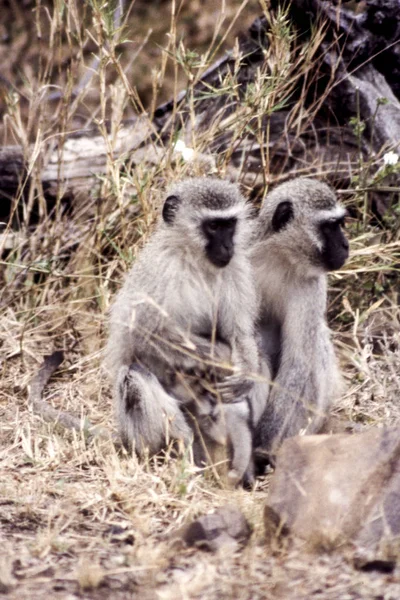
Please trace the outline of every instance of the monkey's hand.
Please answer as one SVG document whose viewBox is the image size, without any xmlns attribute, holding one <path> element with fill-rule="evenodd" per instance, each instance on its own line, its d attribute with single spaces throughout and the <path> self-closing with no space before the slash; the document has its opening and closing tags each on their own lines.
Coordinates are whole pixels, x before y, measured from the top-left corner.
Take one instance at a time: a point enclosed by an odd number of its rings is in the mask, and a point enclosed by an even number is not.
<svg viewBox="0 0 400 600">
<path fill-rule="evenodd" d="M 242 401 L 244 396 L 250 394 L 254 386 L 254 381 L 243 372 L 235 370 L 237 371 L 233 374 L 225 377 L 220 381 L 215 384 L 216 391 L 221 395 L 221 398 L 224 403 L 233 403 Z"/>
</svg>

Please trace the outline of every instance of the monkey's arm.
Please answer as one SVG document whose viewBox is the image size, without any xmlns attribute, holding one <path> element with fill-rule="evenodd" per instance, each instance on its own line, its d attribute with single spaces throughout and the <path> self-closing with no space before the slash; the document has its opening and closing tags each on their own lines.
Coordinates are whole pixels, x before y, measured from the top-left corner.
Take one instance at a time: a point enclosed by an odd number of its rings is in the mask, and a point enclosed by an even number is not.
<svg viewBox="0 0 400 600">
<path fill-rule="evenodd" d="M 252 456 L 252 432 L 249 423 L 249 407 L 245 400 L 239 403 L 224 405 L 224 410 L 227 432 L 230 441 L 232 454 L 231 463 L 231 468 L 228 474 L 228 484 L 234 487 L 240 482 L 244 482 L 248 485 L 253 485 L 254 481 L 254 466 Z"/>
<path fill-rule="evenodd" d="M 114 306 L 110 324 L 110 334 L 106 352 L 106 364 L 114 377 L 121 365 L 129 365 L 134 361 L 138 361 L 151 370 L 155 366 L 158 371 L 157 367 L 183 370 L 199 368 L 204 362 L 206 368 L 209 363 L 228 363 L 231 351 L 228 345 L 222 342 L 188 332 L 174 321 L 159 307 L 151 303 L 127 301 L 123 298 Z"/>
<path fill-rule="evenodd" d="M 187 403 L 207 392 L 218 395 L 215 384 L 232 372 L 229 360 L 231 353 L 229 345 L 219 340 L 212 340 L 211 336 L 189 333 L 166 315 L 161 318 L 159 312 L 153 312 L 152 319 L 148 320 L 148 309 L 144 315 L 137 311 L 134 325 L 128 333 L 132 353 L 127 362 L 137 361 L 155 374 L 166 390 L 178 398 L 180 402 Z M 140 326 L 144 321 L 146 315 L 146 327 Z"/>
<path fill-rule="evenodd" d="M 206 391 L 220 398 L 222 402 L 231 404 L 242 401 L 244 396 L 249 396 L 254 416 L 258 421 L 265 405 L 269 390 L 270 372 L 266 360 L 264 364 L 262 381 L 260 381 L 259 351 L 255 336 L 247 334 L 239 337 L 232 352 L 230 346 L 221 340 L 212 340 L 208 337 L 194 334 L 186 335 L 175 327 L 159 328 L 146 343 L 151 351 L 152 366 L 147 364 L 148 368 L 155 370 L 167 389 L 183 402 L 190 402 L 199 397 Z M 164 361 L 162 367 L 163 373 L 154 368 L 154 361 L 157 354 L 159 361 Z M 252 325 L 248 327 L 253 335 Z"/>
<path fill-rule="evenodd" d="M 192 333 L 188 334 L 181 330 L 175 326 L 165 326 L 158 329 L 147 338 L 142 338 L 140 343 L 144 343 L 148 344 L 148 351 L 157 356 L 171 368 L 179 369 L 181 372 L 195 370 L 199 372 L 213 370 L 215 375 L 220 377 L 224 376 L 231 371 L 230 364 L 230 358 L 231 352 L 230 348 L 226 343 L 216 340 L 211 340 L 206 337 Z M 136 338 L 136 346 L 138 346 L 138 338 Z"/>
<path fill-rule="evenodd" d="M 252 393 L 260 374 L 260 355 L 257 340 L 252 322 L 240 324 L 235 334 L 231 358 L 234 369 L 233 374 L 226 377 L 217 383 L 217 387 L 222 396 L 223 402 L 230 402 L 239 401 L 245 395 Z M 264 373 L 270 380 L 270 374 L 265 363 Z"/>
<path fill-rule="evenodd" d="M 321 381 L 325 376 L 325 370 L 323 366 L 324 358 L 321 354 L 321 347 L 319 343 L 324 316 L 311 309 L 309 297 L 302 298 L 297 295 L 296 301 L 289 309 L 282 325 L 282 341 L 278 373 L 273 383 L 266 407 L 256 431 L 256 445 L 273 454 L 286 438 L 299 434 L 301 430 L 305 429 L 311 426 L 319 411 L 321 400 Z"/>
</svg>

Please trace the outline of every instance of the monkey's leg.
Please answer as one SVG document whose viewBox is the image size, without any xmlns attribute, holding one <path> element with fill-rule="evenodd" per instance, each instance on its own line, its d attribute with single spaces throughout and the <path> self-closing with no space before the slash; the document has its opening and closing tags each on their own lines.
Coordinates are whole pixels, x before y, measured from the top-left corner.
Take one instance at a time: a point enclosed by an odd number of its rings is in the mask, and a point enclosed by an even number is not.
<svg viewBox="0 0 400 600">
<path fill-rule="evenodd" d="M 247 403 L 244 401 L 240 404 L 224 405 L 224 410 L 228 436 L 231 448 L 231 468 L 228 474 L 228 482 L 233 487 L 244 481 L 248 486 L 254 484 L 254 466 L 252 456 L 252 452 L 253 442 L 251 428 L 249 424 L 249 411 Z"/>
<path fill-rule="evenodd" d="M 179 406 L 178 401 L 172 396 L 166 393 L 159 381 L 151 372 L 136 363 L 129 366 L 124 366 L 119 369 L 115 387 L 116 409 L 119 432 L 124 445 L 130 449 L 134 448 L 140 458 L 147 452 L 151 455 L 158 452 L 167 446 L 170 440 L 180 441 L 186 446 L 192 442 L 192 433 Z"/>
<path fill-rule="evenodd" d="M 307 426 L 308 414 L 305 405 L 304 400 L 297 397 L 288 390 L 279 394 L 272 390 L 263 414 L 256 428 L 255 435 L 255 448 L 261 449 L 271 457 L 271 461 L 273 462 L 275 454 L 281 444 L 285 439 L 299 434 Z"/>
<path fill-rule="evenodd" d="M 321 330 L 319 341 L 319 347 L 316 356 L 316 372 L 320 374 L 318 381 L 318 393 L 315 404 L 312 408 L 311 415 L 311 420 L 307 428 L 307 434 L 319 433 L 324 428 L 332 406 L 345 390 L 344 382 L 340 370 L 339 365 L 331 338 L 331 333 L 328 327 L 324 326 Z"/>
<path fill-rule="evenodd" d="M 324 382 L 331 369 L 331 360 L 326 353 L 326 328 L 323 309 L 317 310 L 310 301 L 311 292 L 316 296 L 319 292 L 318 287 L 305 290 L 295 296 L 287 298 L 286 316 L 281 326 L 280 338 L 281 342 L 277 374 L 272 385 L 266 408 L 256 429 L 255 446 L 273 455 L 285 439 L 297 435 L 303 431 L 310 431 L 327 411 L 329 403 L 325 398 L 325 389 Z"/>
<path fill-rule="evenodd" d="M 329 405 L 321 395 L 325 389 L 319 385 L 319 381 L 314 368 L 314 361 L 306 365 L 292 362 L 293 366 L 291 373 L 283 372 L 274 382 L 263 414 L 256 428 L 255 437 L 255 447 L 260 448 L 269 454 L 273 463 L 277 451 L 284 440 L 297 435 L 302 432 L 317 433 L 324 422 Z"/>
<path fill-rule="evenodd" d="M 325 422 L 333 401 L 341 392 L 342 388 L 340 372 L 337 363 L 328 328 L 323 323 L 312 335 L 314 342 L 314 351 L 304 343 L 308 361 L 291 356 L 291 360 L 286 360 L 279 372 L 270 396 L 265 415 L 261 418 L 265 426 L 264 433 L 269 429 L 268 438 L 263 440 L 262 446 L 266 449 L 272 449 L 274 453 L 286 438 L 297 435 L 302 431 L 308 434 L 314 434 L 320 432 Z"/>
</svg>

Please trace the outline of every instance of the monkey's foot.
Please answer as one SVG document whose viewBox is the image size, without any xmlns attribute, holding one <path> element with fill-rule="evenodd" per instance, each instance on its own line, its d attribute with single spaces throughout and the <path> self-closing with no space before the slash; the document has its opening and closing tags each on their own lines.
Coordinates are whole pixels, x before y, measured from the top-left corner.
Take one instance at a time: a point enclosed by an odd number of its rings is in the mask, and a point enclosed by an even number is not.
<svg viewBox="0 0 400 600">
<path fill-rule="evenodd" d="M 133 363 L 129 366 L 122 366 L 118 375 L 118 386 L 120 398 L 122 398 L 126 412 L 130 411 L 139 406 L 145 392 L 144 380 L 151 376 L 151 374 L 148 370 L 137 363 Z"/>
<path fill-rule="evenodd" d="M 241 476 L 236 469 L 232 469 L 228 472 L 227 477 L 227 486 L 231 489 L 233 489 L 237 487 L 240 482 L 242 478 Z"/>
<path fill-rule="evenodd" d="M 254 458 L 256 467 L 257 475 L 262 475 L 264 472 L 267 466 L 275 468 L 276 462 L 276 452 L 271 450 L 267 450 L 261 447 L 257 447 L 254 451 Z"/>
</svg>

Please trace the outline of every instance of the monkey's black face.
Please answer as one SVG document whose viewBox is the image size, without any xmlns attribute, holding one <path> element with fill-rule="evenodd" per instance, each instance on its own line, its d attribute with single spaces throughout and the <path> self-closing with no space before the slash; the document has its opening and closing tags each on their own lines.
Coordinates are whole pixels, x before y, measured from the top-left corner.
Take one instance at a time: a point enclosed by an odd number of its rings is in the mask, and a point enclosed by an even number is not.
<svg viewBox="0 0 400 600">
<path fill-rule="evenodd" d="M 328 271 L 332 271 L 342 267 L 349 255 L 349 244 L 343 232 L 342 228 L 344 225 L 344 217 L 339 219 L 326 221 L 319 224 L 321 239 L 322 237 L 323 246 L 320 257 L 323 265 Z"/>
<path fill-rule="evenodd" d="M 201 228 L 206 240 L 205 251 L 207 257 L 212 264 L 220 268 L 227 266 L 232 258 L 234 253 L 234 236 L 237 224 L 237 218 L 231 218 L 227 219 L 219 218 L 214 219 L 207 219 L 202 222 Z"/>
</svg>

